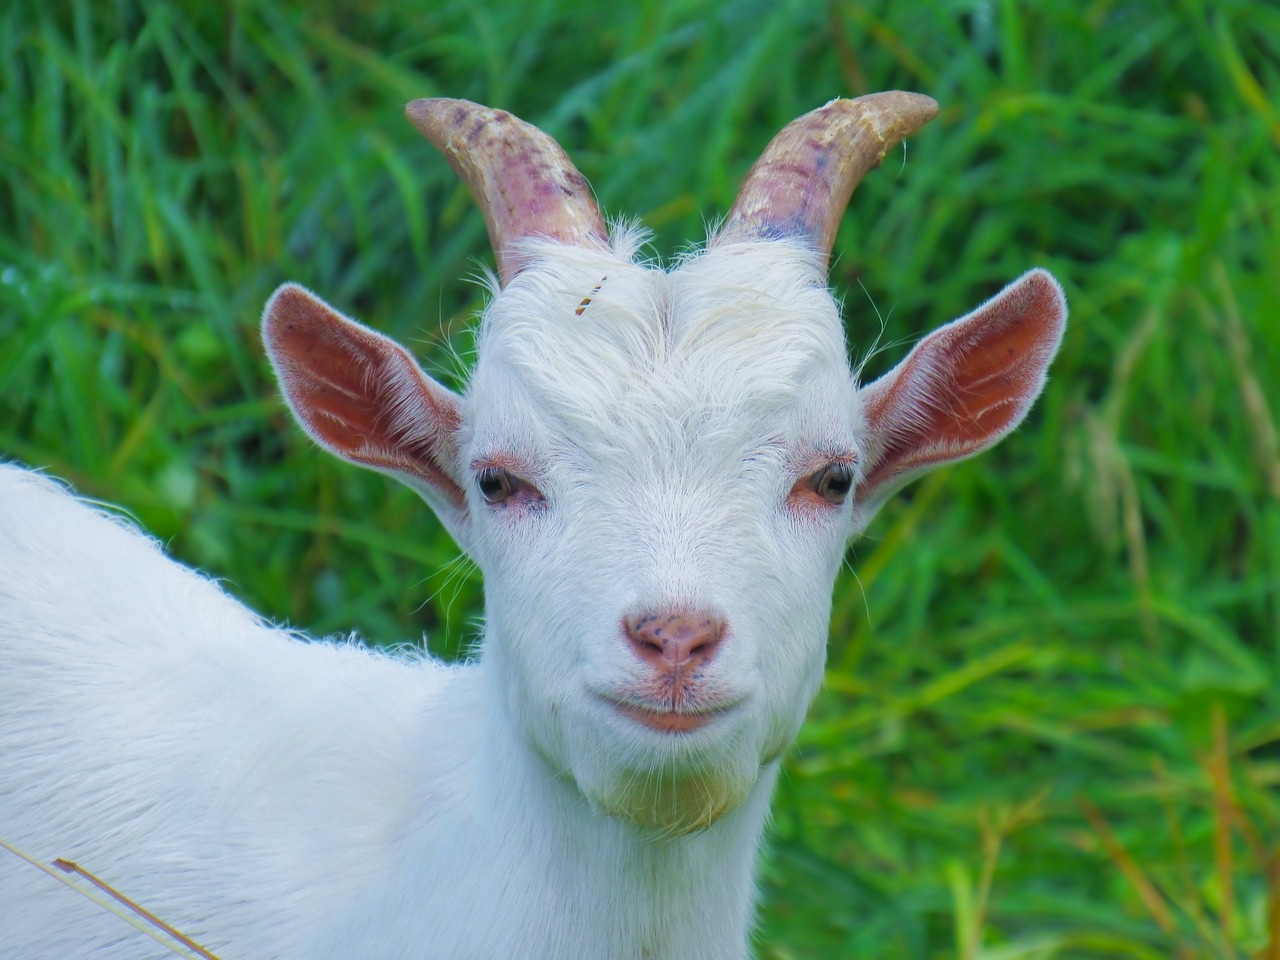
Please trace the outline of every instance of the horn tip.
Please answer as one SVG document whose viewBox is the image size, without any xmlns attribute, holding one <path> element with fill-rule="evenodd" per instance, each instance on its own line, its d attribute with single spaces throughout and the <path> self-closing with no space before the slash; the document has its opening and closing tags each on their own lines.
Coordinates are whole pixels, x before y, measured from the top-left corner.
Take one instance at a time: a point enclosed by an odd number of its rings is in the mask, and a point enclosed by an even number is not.
<svg viewBox="0 0 1280 960">
<path fill-rule="evenodd" d="M 408 120 L 416 125 L 429 119 L 437 113 L 441 104 L 447 102 L 439 98 L 418 98 L 406 103 L 404 109 L 405 115 Z"/>
<path fill-rule="evenodd" d="M 441 98 L 420 98 L 408 102 L 404 109 L 406 118 L 423 136 L 439 146 L 447 138 L 447 134 L 483 112 L 494 113 L 490 109 L 463 99 Z"/>
<path fill-rule="evenodd" d="M 905 91 L 888 91 L 859 97 L 855 100 L 842 102 L 849 104 L 857 104 L 859 108 L 875 116 L 887 135 L 885 139 L 899 140 L 910 136 L 938 115 L 939 107 L 936 101 L 927 95 Z"/>
<path fill-rule="evenodd" d="M 441 108 L 447 101 L 437 98 L 419 98 L 406 103 L 404 110 L 406 118 L 418 131 L 429 139 L 433 139 L 432 132 L 438 127 Z"/>
</svg>

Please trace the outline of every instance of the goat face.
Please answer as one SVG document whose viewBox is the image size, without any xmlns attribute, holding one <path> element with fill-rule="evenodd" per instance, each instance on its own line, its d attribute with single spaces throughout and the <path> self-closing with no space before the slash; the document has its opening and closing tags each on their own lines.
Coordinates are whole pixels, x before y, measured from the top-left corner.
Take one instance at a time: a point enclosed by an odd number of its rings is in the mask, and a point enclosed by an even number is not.
<svg viewBox="0 0 1280 960">
<path fill-rule="evenodd" d="M 568 770 L 585 794 L 608 811 L 668 829 L 703 825 L 740 801 L 762 768 L 791 742 L 820 679 L 832 583 L 851 527 L 851 499 L 824 483 L 825 497 L 812 489 L 821 473 L 850 476 L 858 455 L 857 407 L 838 317 L 813 255 L 796 246 L 756 243 L 712 251 L 669 272 L 640 267 L 617 255 L 543 247 L 523 273 L 495 299 L 484 321 L 467 407 L 471 423 L 463 458 L 470 473 L 471 551 L 486 575 L 489 636 L 485 653 L 503 673 L 513 718 L 557 769 Z M 484 485 L 500 472 L 504 489 L 486 499 Z"/>
<path fill-rule="evenodd" d="M 329 450 L 404 480 L 422 492 L 485 574 L 487 629 L 482 658 L 499 684 L 510 727 L 601 811 L 668 834 L 700 829 L 741 803 L 793 739 L 821 680 L 832 587 L 846 543 L 894 488 L 934 465 L 974 454 L 1013 429 L 1037 395 L 1063 329 L 1066 307 L 1049 275 L 1034 271 L 974 313 L 925 339 L 897 369 L 859 392 L 847 361 L 840 318 L 823 277 L 835 219 L 860 171 L 931 114 L 932 101 L 892 94 L 830 104 L 787 127 L 755 167 L 726 224 L 703 252 L 666 271 L 635 263 L 636 232 L 608 234 L 580 177 L 550 138 L 507 115 L 455 101 L 417 102 L 409 114 L 475 189 L 486 212 L 502 281 L 481 323 L 477 363 L 464 400 L 429 380 L 398 345 L 340 316 L 297 286 L 284 286 L 267 306 L 265 337 L 287 396 L 303 426 Z M 876 148 L 855 162 L 828 162 L 829 140 L 819 133 L 844 124 Z"/>
</svg>

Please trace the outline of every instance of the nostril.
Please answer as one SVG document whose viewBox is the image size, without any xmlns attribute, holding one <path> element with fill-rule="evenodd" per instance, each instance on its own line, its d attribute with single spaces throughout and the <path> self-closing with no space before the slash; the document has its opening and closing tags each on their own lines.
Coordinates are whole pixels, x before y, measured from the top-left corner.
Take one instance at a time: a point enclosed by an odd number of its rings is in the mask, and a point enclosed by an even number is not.
<svg viewBox="0 0 1280 960">
<path fill-rule="evenodd" d="M 692 658 L 704 652 L 709 652 L 709 648 L 714 645 L 715 638 L 708 637 L 708 638 L 697 640 L 689 649 L 687 655 Z"/>
<path fill-rule="evenodd" d="M 698 666 L 711 658 L 721 641 L 724 631 L 723 623 L 719 618 L 704 612 L 674 611 L 644 611 L 624 618 L 624 626 L 627 637 L 636 653 L 647 662 L 664 670 Z"/>
<path fill-rule="evenodd" d="M 662 655 L 664 648 L 663 643 L 657 640 L 647 638 L 642 636 L 634 637 L 636 643 L 641 646 L 647 651 L 658 655 Z"/>
</svg>

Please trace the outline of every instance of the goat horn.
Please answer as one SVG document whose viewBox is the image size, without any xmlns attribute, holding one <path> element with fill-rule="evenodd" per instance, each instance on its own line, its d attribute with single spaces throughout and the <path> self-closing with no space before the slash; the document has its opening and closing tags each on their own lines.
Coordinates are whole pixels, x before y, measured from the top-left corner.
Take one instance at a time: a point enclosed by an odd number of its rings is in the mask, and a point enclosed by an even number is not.
<svg viewBox="0 0 1280 960">
<path fill-rule="evenodd" d="M 406 104 L 406 118 L 445 156 L 454 170 L 470 188 L 483 212 L 502 285 L 508 284 L 524 266 L 517 242 L 530 237 L 541 236 L 575 246 L 602 245 L 607 242 L 607 229 L 588 184 L 556 141 L 537 128 L 504 111 L 457 99 L 419 99 Z"/>
<path fill-rule="evenodd" d="M 790 237 L 805 240 L 828 258 L 841 217 L 853 191 L 864 175 L 882 161 L 886 152 L 938 114 L 937 102 L 921 94 L 893 91 L 864 96 L 853 100 L 837 99 L 792 121 L 774 138 L 750 170 L 725 223 L 713 240 L 713 246 L 745 240 Z"/>
</svg>

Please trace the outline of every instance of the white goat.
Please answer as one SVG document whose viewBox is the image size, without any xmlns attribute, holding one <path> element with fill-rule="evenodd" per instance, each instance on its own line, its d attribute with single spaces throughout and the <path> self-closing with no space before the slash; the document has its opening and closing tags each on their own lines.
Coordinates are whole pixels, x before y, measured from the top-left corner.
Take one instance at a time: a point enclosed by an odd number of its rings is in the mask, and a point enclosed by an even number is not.
<svg viewBox="0 0 1280 960">
<path fill-rule="evenodd" d="M 858 178 L 937 112 L 928 97 L 890 93 L 832 102 L 787 126 L 754 167 L 728 219 L 701 253 L 666 271 L 632 262 L 639 239 L 631 229 L 610 236 L 584 181 L 552 139 L 508 114 L 458 100 L 414 101 L 407 114 L 470 184 L 485 212 L 501 280 L 480 326 L 477 364 L 464 398 L 427 378 L 403 348 L 344 317 L 297 285 L 280 287 L 265 309 L 266 345 L 295 416 L 322 447 L 416 488 L 486 576 L 485 638 L 476 662 L 462 666 L 305 639 L 269 626 L 127 525 L 16 466 L 0 469 L 0 835 L 42 861 L 68 857 L 119 888 L 223 958 L 544 958 L 558 960 L 746 957 L 756 854 L 778 768 L 821 682 L 832 586 L 847 543 L 891 492 L 926 469 L 980 452 L 1016 426 L 1038 395 L 1065 326 L 1065 300 L 1051 276 L 1034 270 L 972 313 L 925 338 L 894 371 L 860 390 L 849 368 L 840 318 L 824 278 L 835 226 Z M 137 933 L 0 850 L 0 957 L 129 958 L 165 955 Z"/>
</svg>

